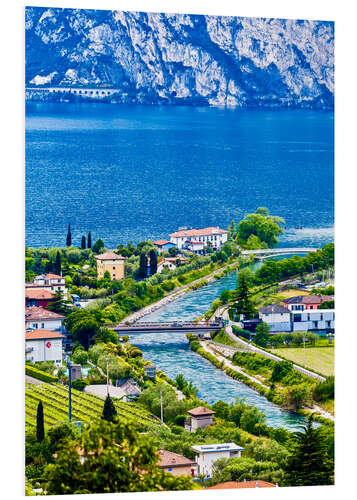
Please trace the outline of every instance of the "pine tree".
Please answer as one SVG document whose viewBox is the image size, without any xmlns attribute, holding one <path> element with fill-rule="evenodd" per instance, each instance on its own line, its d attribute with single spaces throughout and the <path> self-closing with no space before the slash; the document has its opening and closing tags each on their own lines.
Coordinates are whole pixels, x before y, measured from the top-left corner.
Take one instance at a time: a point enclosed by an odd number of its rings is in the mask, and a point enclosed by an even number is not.
<svg viewBox="0 0 357 500">
<path fill-rule="evenodd" d="M 55 265 L 55 274 L 61 276 L 61 257 L 59 251 L 57 251 Z"/>
<path fill-rule="evenodd" d="M 45 433 L 44 428 L 44 421 L 43 408 L 42 401 L 39 401 L 37 409 L 37 419 L 36 430 L 37 440 L 38 442 L 42 442 L 44 438 Z"/>
<path fill-rule="evenodd" d="M 146 278 L 147 276 L 147 261 L 148 263 L 147 256 L 143 253 L 141 253 L 140 256 L 139 275 L 140 278 Z"/>
<path fill-rule="evenodd" d="M 304 432 L 298 432 L 295 434 L 297 443 L 288 461 L 285 471 L 285 479 L 286 485 L 293 486 L 302 486 L 329 485 L 333 484 L 333 461 L 329 458 L 326 441 L 318 430 L 312 427 L 312 417 L 310 417 L 308 423 L 304 428 Z"/>
<path fill-rule="evenodd" d="M 249 277 L 246 271 L 244 270 L 238 273 L 237 282 L 237 287 L 234 296 L 235 301 L 234 308 L 237 314 L 243 314 L 245 318 L 250 318 L 254 316 L 255 310 L 254 306 L 250 298 L 250 293 L 249 289 L 250 285 L 249 281 Z"/>
<path fill-rule="evenodd" d="M 87 248 L 90 249 L 92 248 L 92 243 L 91 232 L 88 233 L 87 242 Z"/>
<path fill-rule="evenodd" d="M 72 242 L 72 238 L 70 225 L 69 223 L 68 230 L 66 240 L 66 246 L 71 246 Z"/>
<path fill-rule="evenodd" d="M 157 271 L 157 255 L 156 251 L 152 249 L 149 253 L 150 263 L 150 274 L 151 276 L 155 274 Z"/>
<path fill-rule="evenodd" d="M 46 309 L 53 312 L 60 314 L 66 315 L 73 311 L 73 310 L 69 301 L 64 299 L 61 291 L 57 290 L 54 295 L 54 301 L 52 302 L 48 302 Z"/>
<path fill-rule="evenodd" d="M 102 418 L 110 422 L 112 422 L 115 418 L 117 414 L 117 412 L 113 402 L 109 394 L 107 394 L 103 409 Z"/>
<path fill-rule="evenodd" d="M 81 249 L 85 249 L 86 247 L 86 239 L 84 235 L 83 235 L 81 239 Z"/>
</svg>

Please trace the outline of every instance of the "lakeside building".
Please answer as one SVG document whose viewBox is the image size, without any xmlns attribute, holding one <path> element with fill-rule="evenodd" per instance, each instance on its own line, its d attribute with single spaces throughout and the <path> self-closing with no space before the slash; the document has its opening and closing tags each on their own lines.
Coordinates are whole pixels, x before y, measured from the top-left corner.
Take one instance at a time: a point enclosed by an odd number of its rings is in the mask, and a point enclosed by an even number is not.
<svg viewBox="0 0 357 500">
<path fill-rule="evenodd" d="M 205 247 L 210 246 L 215 250 L 219 250 L 226 242 L 228 238 L 228 231 L 220 228 L 218 227 L 208 227 L 200 229 L 182 229 L 170 234 L 170 241 L 176 245 L 178 249 L 185 249 L 199 253 L 203 253 Z"/>
<path fill-rule="evenodd" d="M 214 462 L 222 458 L 241 458 L 241 453 L 245 449 L 235 444 L 236 443 L 230 443 L 225 443 L 205 445 L 195 445 L 191 448 L 196 452 L 197 474 L 203 474 L 206 478 L 210 478 L 212 476 L 213 466 Z"/>
<path fill-rule="evenodd" d="M 170 241 L 168 240 L 161 239 L 161 240 L 154 241 L 153 244 L 157 249 L 158 251 L 158 253 L 167 252 L 168 252 L 170 248 L 176 248 L 176 245 Z"/>
<path fill-rule="evenodd" d="M 204 429 L 213 423 L 213 415 L 215 415 L 215 412 L 202 406 L 191 409 L 192 410 L 188 410 L 189 417 L 186 418 L 185 425 L 185 429 L 191 432 L 195 432 L 199 428 Z"/>
<path fill-rule="evenodd" d="M 265 481 L 259 480 L 255 480 L 247 481 L 245 480 L 241 482 L 229 481 L 215 485 L 207 488 L 208 490 L 217 489 L 234 489 L 255 488 L 267 488 L 278 487 L 278 484 L 273 484 Z"/>
<path fill-rule="evenodd" d="M 146 377 L 151 378 L 155 380 L 156 376 L 156 366 L 154 365 L 146 365 L 144 368 L 144 373 Z"/>
<path fill-rule="evenodd" d="M 158 450 L 159 457 L 158 466 L 166 472 L 170 473 L 175 476 L 194 476 L 197 472 L 197 463 L 189 459 L 182 455 L 162 449 Z"/>
<path fill-rule="evenodd" d="M 39 306 L 45 308 L 48 303 L 54 302 L 55 298 L 53 293 L 48 290 L 44 289 L 35 288 L 33 289 L 25 288 L 25 305 L 30 307 L 31 306 Z"/>
<path fill-rule="evenodd" d="M 292 297 L 282 300 L 283 305 L 287 307 L 291 311 L 317 310 L 322 303 L 326 301 L 330 301 L 334 300 L 334 296 L 305 295 L 300 296 Z"/>
<path fill-rule="evenodd" d="M 333 333 L 335 329 L 335 313 L 334 309 L 315 309 L 300 311 L 292 311 L 285 307 L 274 304 L 259 309 L 259 318 L 270 326 L 270 333 L 291 332 L 305 332 L 307 331 Z"/>
<path fill-rule="evenodd" d="M 25 283 L 25 287 L 26 291 L 29 290 L 45 290 L 54 293 L 60 291 L 65 299 L 67 299 L 67 290 L 65 281 L 64 277 L 51 273 L 47 273 L 45 274 L 39 275 L 35 277 L 32 283 Z"/>
<path fill-rule="evenodd" d="M 35 330 L 30 330 L 25 332 L 25 357 L 26 361 L 38 362 L 47 361 L 53 361 L 57 364 L 62 363 L 63 351 L 63 341 L 65 336 L 61 333 L 44 329 L 37 329 Z"/>
<path fill-rule="evenodd" d="M 29 307 L 25 307 L 25 329 L 44 330 L 63 332 L 64 328 L 63 323 L 65 316 L 59 314 L 45 309 L 43 307 L 31 306 Z"/>
<path fill-rule="evenodd" d="M 165 258 L 158 264 L 157 269 L 157 273 L 161 273 L 166 266 L 168 270 L 172 270 L 177 269 L 175 268 L 179 265 L 185 264 L 186 260 L 185 258 L 175 257 L 168 257 L 170 258 Z"/>
<path fill-rule="evenodd" d="M 111 281 L 123 279 L 125 274 L 124 269 L 125 257 L 117 254 L 109 250 L 102 254 L 97 255 L 94 257 L 97 263 L 97 275 L 98 279 L 104 278 L 104 272 L 109 271 Z"/>
</svg>

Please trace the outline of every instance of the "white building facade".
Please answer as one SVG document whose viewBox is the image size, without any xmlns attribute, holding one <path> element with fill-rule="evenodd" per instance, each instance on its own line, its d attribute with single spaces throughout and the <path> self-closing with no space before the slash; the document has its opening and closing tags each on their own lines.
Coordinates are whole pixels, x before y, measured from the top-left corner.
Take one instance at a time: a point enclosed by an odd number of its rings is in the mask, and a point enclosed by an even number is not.
<svg viewBox="0 0 357 500">
<path fill-rule="evenodd" d="M 207 478 L 211 478 L 213 471 L 213 463 L 222 458 L 241 458 L 241 453 L 245 449 L 233 443 L 223 443 L 222 444 L 196 445 L 192 446 L 192 449 L 196 452 L 197 474 L 203 474 Z"/>
<path fill-rule="evenodd" d="M 42 329 L 52 331 L 56 331 L 63 332 L 63 321 L 65 317 L 61 315 L 36 306 L 25 307 L 25 329 L 34 329 L 32 330 Z"/>
<path fill-rule="evenodd" d="M 292 321 L 293 331 L 317 331 L 321 330 L 326 331 L 334 331 L 335 327 L 335 311 L 327 309 L 321 309 L 319 310 L 307 310 L 299 312 L 292 312 Z"/>
<path fill-rule="evenodd" d="M 53 361 L 59 364 L 62 362 L 63 354 L 63 340 L 65 336 L 59 333 L 46 330 L 32 330 L 25 333 L 25 353 L 26 361 L 38 362 L 47 361 Z"/>
<path fill-rule="evenodd" d="M 211 246 L 214 250 L 219 250 L 226 242 L 228 238 L 228 231 L 217 227 L 208 227 L 200 229 L 183 229 L 170 234 L 170 241 L 177 246 L 178 249 L 183 249 L 188 248 L 192 251 L 201 252 L 204 247 Z"/>
<path fill-rule="evenodd" d="M 277 304 L 273 304 L 259 309 L 259 318 L 264 322 L 268 324 L 271 332 L 289 332 L 292 330 L 291 319 L 291 312 L 286 308 Z"/>
</svg>

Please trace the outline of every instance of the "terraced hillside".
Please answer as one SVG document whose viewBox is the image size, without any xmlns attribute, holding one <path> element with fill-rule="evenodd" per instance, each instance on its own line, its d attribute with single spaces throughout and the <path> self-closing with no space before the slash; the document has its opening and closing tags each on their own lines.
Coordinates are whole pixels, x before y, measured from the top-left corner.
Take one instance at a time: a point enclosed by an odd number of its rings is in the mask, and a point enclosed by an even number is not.
<svg viewBox="0 0 357 500">
<path fill-rule="evenodd" d="M 41 400 L 44 408 L 44 418 L 45 426 L 49 427 L 59 423 L 68 421 L 68 387 L 60 384 L 49 384 L 45 383 L 38 385 L 27 383 L 26 386 L 25 409 L 26 413 L 25 421 L 26 427 L 32 427 L 36 426 L 36 415 L 38 402 Z M 72 389 L 72 417 L 73 421 L 90 422 L 94 421 L 101 417 L 104 403 L 104 400 L 96 396 L 88 394 Z M 150 424 L 157 425 L 161 425 L 159 420 L 145 409 L 133 403 L 128 403 L 120 401 L 114 401 L 119 416 L 130 421 L 137 423 L 144 429 Z"/>
</svg>

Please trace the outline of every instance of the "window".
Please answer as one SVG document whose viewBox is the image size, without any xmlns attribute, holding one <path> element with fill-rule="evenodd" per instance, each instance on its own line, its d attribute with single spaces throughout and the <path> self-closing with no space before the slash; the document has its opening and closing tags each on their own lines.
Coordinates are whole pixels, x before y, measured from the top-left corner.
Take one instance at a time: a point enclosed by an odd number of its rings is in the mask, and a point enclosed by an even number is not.
<svg viewBox="0 0 357 500">
<path fill-rule="evenodd" d="M 331 326 L 331 320 L 328 320 L 327 323 L 327 327 L 330 328 Z"/>
<path fill-rule="evenodd" d="M 318 327 L 318 321 L 313 321 L 313 327 L 317 329 Z"/>
<path fill-rule="evenodd" d="M 168 472 L 172 472 L 172 468 L 168 468 Z"/>
<path fill-rule="evenodd" d="M 308 312 L 307 316 L 307 320 L 310 321 L 310 315 Z"/>
<path fill-rule="evenodd" d="M 113 266 L 113 270 L 115 270 L 115 266 Z"/>
<path fill-rule="evenodd" d="M 321 322 L 323 319 L 323 315 L 321 312 L 320 317 Z"/>
<path fill-rule="evenodd" d="M 301 322 L 301 314 L 294 314 L 294 322 Z"/>
<path fill-rule="evenodd" d="M 44 323 L 41 323 L 41 328 L 44 328 Z"/>
</svg>

